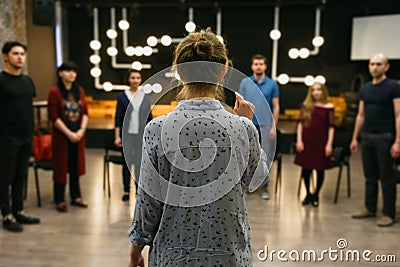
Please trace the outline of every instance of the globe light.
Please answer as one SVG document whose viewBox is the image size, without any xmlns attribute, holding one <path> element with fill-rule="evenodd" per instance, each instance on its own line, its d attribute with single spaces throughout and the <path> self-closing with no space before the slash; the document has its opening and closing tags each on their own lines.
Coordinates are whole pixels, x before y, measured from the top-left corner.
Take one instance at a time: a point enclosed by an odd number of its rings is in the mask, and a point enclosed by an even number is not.
<svg viewBox="0 0 400 267">
<path fill-rule="evenodd" d="M 149 36 L 147 39 L 147 44 L 151 47 L 153 47 L 157 45 L 157 41 L 158 42 L 156 37 L 154 36 Z"/>
<path fill-rule="evenodd" d="M 142 68 L 142 63 L 138 61 L 134 61 L 131 65 L 132 69 L 139 70 L 139 72 Z"/>
<path fill-rule="evenodd" d="M 142 89 L 145 94 L 148 94 L 152 92 L 152 86 L 150 84 L 146 84 L 142 86 Z"/>
<path fill-rule="evenodd" d="M 318 47 L 322 46 L 324 42 L 324 38 L 321 36 L 317 36 L 313 38 L 312 42 L 314 46 Z"/>
<path fill-rule="evenodd" d="M 322 83 L 320 84 L 324 84 L 326 83 L 326 79 L 325 77 L 321 75 L 317 75 L 315 78 L 315 82 Z"/>
<path fill-rule="evenodd" d="M 216 36 L 219 41 L 223 44 L 224 42 L 224 40 L 222 36 L 218 35 Z"/>
<path fill-rule="evenodd" d="M 149 46 L 145 46 L 143 49 L 143 54 L 144 56 L 148 56 L 152 55 L 153 51 L 151 47 Z"/>
<path fill-rule="evenodd" d="M 118 54 L 118 50 L 114 47 L 108 47 L 107 50 L 107 54 L 110 56 L 116 56 Z"/>
<path fill-rule="evenodd" d="M 139 46 L 135 47 L 135 54 L 138 56 L 142 56 L 144 52 L 144 50 L 142 46 Z"/>
<path fill-rule="evenodd" d="M 100 63 L 101 59 L 99 55 L 94 54 L 89 57 L 89 61 L 93 64 L 97 64 Z"/>
<path fill-rule="evenodd" d="M 128 21 L 126 20 L 120 20 L 118 24 L 118 25 L 121 30 L 125 30 L 129 29 L 130 25 Z"/>
<path fill-rule="evenodd" d="M 172 42 L 172 40 L 170 36 L 169 35 L 165 35 L 161 37 L 161 41 L 162 45 L 167 46 L 169 46 Z"/>
<path fill-rule="evenodd" d="M 94 77 L 99 77 L 101 74 L 101 69 L 97 67 L 95 67 L 91 69 L 90 72 L 91 76 Z"/>
<path fill-rule="evenodd" d="M 187 22 L 185 25 L 185 27 L 186 31 L 191 32 L 195 31 L 196 28 L 196 24 L 193 22 Z"/>
<path fill-rule="evenodd" d="M 92 40 L 89 44 L 90 48 L 93 50 L 99 50 L 101 47 L 101 43 L 97 40 Z"/>
<path fill-rule="evenodd" d="M 291 59 L 295 59 L 299 57 L 299 50 L 296 48 L 292 48 L 290 49 L 288 54 Z"/>
<path fill-rule="evenodd" d="M 129 46 L 125 48 L 125 51 L 126 55 L 131 56 L 135 55 L 135 48 L 131 46 Z"/>
<path fill-rule="evenodd" d="M 305 78 L 304 83 L 308 86 L 310 86 L 314 84 L 315 82 L 315 80 L 313 76 L 309 75 L 308 74 Z"/>
<path fill-rule="evenodd" d="M 310 53 L 310 51 L 306 48 L 302 48 L 299 50 L 299 54 L 300 58 L 304 59 L 309 57 Z"/>
<path fill-rule="evenodd" d="M 283 85 L 288 83 L 289 81 L 289 76 L 287 74 L 283 73 L 282 75 L 281 73 L 278 77 L 278 82 Z"/>
<path fill-rule="evenodd" d="M 277 29 L 273 29 L 275 30 L 271 30 L 270 33 L 270 37 L 272 40 L 276 40 L 280 39 L 281 35 L 281 32 Z"/>
<path fill-rule="evenodd" d="M 155 83 L 154 85 L 153 83 L 152 90 L 154 93 L 160 93 L 162 91 L 162 87 L 161 84 L 157 83 Z"/>
<path fill-rule="evenodd" d="M 118 34 L 117 33 L 114 29 L 108 29 L 106 33 L 107 37 L 111 39 L 112 39 L 116 38 Z"/>
<path fill-rule="evenodd" d="M 103 89 L 108 92 L 111 91 L 112 91 L 113 87 L 112 83 L 107 81 L 108 82 L 104 82 L 103 85 Z"/>
</svg>

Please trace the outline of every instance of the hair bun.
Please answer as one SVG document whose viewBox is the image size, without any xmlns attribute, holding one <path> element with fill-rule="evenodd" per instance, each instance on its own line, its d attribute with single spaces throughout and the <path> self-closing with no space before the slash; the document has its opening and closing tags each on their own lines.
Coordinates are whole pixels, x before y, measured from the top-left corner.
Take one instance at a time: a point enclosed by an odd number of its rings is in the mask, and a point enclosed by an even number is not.
<svg viewBox="0 0 400 267">
<path fill-rule="evenodd" d="M 195 44 L 194 46 L 195 50 L 199 57 L 206 59 L 208 59 L 210 55 L 211 55 L 213 51 L 213 47 L 211 42 L 203 38 L 200 38 Z"/>
</svg>

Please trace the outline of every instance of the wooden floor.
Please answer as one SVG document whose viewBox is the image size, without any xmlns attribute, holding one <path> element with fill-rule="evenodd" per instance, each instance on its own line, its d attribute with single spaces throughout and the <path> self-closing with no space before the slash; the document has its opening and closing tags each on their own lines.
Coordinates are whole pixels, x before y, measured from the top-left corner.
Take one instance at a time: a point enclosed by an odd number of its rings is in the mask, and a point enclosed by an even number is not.
<svg viewBox="0 0 400 267">
<path fill-rule="evenodd" d="M 293 164 L 293 155 L 283 155 L 283 185 L 280 195 L 273 194 L 269 201 L 262 200 L 256 192 L 246 197 L 252 232 L 252 246 L 254 258 L 254 266 L 313 266 L 317 265 L 330 266 L 399 266 L 400 258 L 400 222 L 389 228 L 380 228 L 376 226 L 376 219 L 356 220 L 350 218 L 352 213 L 362 207 L 364 187 L 359 153 L 351 158 L 352 196 L 347 199 L 345 178 L 343 179 L 338 204 L 333 204 L 334 192 L 337 173 L 337 169 L 327 171 L 325 184 L 321 193 L 320 208 L 302 207 L 297 197 L 297 189 L 300 169 Z M 83 195 L 90 205 L 87 210 L 69 206 L 69 212 L 64 214 L 56 212 L 52 200 L 52 185 L 51 172 L 40 171 L 41 192 L 43 207 L 36 207 L 36 194 L 32 170 L 29 175 L 28 197 L 25 204 L 25 210 L 29 213 L 39 216 L 43 222 L 39 225 L 25 226 L 24 233 L 12 233 L 5 231 L 0 226 L 0 267 L 40 266 L 47 267 L 80 266 L 84 267 L 97 266 L 127 266 L 130 245 L 127 233 L 133 213 L 134 198 L 128 204 L 121 201 L 122 186 L 120 166 L 112 166 L 112 191 L 111 200 L 104 196 L 102 185 L 102 166 L 103 149 L 87 149 L 87 173 L 81 180 Z M 297 250 L 300 254 L 305 250 L 315 250 L 319 258 L 323 250 L 338 250 L 342 252 L 356 250 L 361 253 L 365 250 L 372 250 L 371 259 L 378 255 L 395 255 L 398 263 L 358 262 L 347 262 L 339 259 L 334 262 L 334 253 L 329 259 L 329 254 L 325 254 L 324 260 L 319 262 L 301 261 L 295 262 L 289 259 Z M 268 245 L 268 252 L 282 250 L 289 254 L 281 255 L 290 260 L 286 262 L 279 261 L 276 253 L 264 261 L 257 258 L 258 251 L 264 248 Z M 337 243 L 340 238 L 347 242 L 347 247 L 340 250 Z M 400 208 L 397 204 L 397 215 L 399 219 Z M 276 165 L 272 167 L 273 177 Z M 262 252 L 259 256 L 266 257 Z M 270 189 L 274 188 L 273 182 Z"/>
</svg>

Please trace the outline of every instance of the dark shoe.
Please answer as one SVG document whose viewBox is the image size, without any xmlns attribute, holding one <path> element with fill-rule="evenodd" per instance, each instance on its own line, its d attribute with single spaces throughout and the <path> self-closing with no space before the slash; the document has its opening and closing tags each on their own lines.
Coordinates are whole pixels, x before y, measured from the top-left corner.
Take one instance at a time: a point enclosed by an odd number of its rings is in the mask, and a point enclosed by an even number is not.
<svg viewBox="0 0 400 267">
<path fill-rule="evenodd" d="M 65 202 L 61 202 L 57 204 L 56 205 L 56 210 L 60 212 L 67 212 L 68 210 L 68 208 Z"/>
<path fill-rule="evenodd" d="M 87 208 L 88 206 L 88 204 L 80 198 L 77 198 L 71 201 L 71 205 L 76 206 L 83 208 Z"/>
<path fill-rule="evenodd" d="M 13 215 L 11 214 L 7 214 L 9 215 L 4 216 L 3 221 L 3 228 L 9 231 L 14 232 L 22 232 L 23 230 L 23 228 L 21 224 L 17 222 L 17 221 Z"/>
<path fill-rule="evenodd" d="M 376 215 L 376 214 L 371 212 L 366 209 L 365 209 L 363 210 L 362 210 L 352 215 L 352 218 L 355 219 L 359 219 L 375 217 Z"/>
<path fill-rule="evenodd" d="M 311 203 L 313 207 L 318 207 L 319 205 L 319 197 L 315 195 L 312 195 L 312 201 Z"/>
<path fill-rule="evenodd" d="M 24 213 L 24 211 L 19 211 L 18 213 L 14 214 L 14 216 L 18 223 L 23 224 L 38 224 L 40 223 L 40 219 L 35 217 L 29 216 L 29 215 Z"/>
<path fill-rule="evenodd" d="M 311 194 L 307 194 L 307 195 L 303 201 L 302 200 L 302 205 L 306 205 L 310 204 L 313 200 L 313 196 Z"/>
<path fill-rule="evenodd" d="M 122 201 L 129 201 L 130 197 L 130 193 L 129 192 L 125 192 L 123 196 L 122 197 Z"/>
</svg>

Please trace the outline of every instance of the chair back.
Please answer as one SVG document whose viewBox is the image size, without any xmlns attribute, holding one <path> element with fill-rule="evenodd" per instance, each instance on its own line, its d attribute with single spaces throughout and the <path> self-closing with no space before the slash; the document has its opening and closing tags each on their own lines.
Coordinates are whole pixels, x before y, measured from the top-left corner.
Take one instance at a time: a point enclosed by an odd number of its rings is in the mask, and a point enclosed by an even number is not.
<svg viewBox="0 0 400 267">
<path fill-rule="evenodd" d="M 115 134 L 114 129 L 110 129 L 105 132 L 104 139 L 104 147 L 107 155 L 108 153 L 108 151 L 114 151 L 121 152 L 122 150 L 122 148 L 118 147 L 114 144 L 115 136 Z"/>
</svg>

